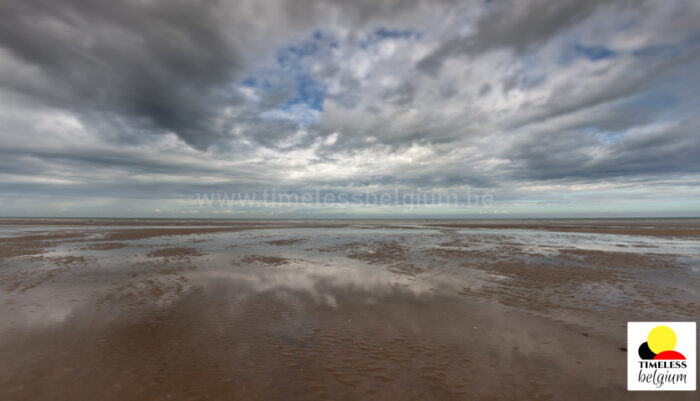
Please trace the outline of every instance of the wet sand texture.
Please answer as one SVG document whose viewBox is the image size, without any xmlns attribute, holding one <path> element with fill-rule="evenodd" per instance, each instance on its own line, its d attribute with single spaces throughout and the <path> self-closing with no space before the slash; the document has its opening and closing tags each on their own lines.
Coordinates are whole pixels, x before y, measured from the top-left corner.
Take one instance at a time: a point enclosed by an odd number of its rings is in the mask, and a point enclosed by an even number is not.
<svg viewBox="0 0 700 401">
<path fill-rule="evenodd" d="M 633 392 L 626 391 L 626 322 L 640 320 L 696 320 L 700 315 L 700 220 L 507 221 L 220 221 L 30 220 L 0 220 L 0 400 L 398 400 L 486 400 L 697 399 L 697 393 Z"/>
</svg>

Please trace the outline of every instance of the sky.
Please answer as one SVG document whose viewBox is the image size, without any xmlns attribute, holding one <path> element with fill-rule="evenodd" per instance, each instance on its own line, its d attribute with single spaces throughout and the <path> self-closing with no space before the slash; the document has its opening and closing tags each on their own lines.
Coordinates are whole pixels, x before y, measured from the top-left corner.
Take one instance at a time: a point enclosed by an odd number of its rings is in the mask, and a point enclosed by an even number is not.
<svg viewBox="0 0 700 401">
<path fill-rule="evenodd" d="M 372 0 L 218 1 L 192 0 L 0 0 L 0 216 L 11 217 L 342 218 L 667 217 L 700 215 L 700 1 L 627 1 L 529 0 L 507 1 Z"/>
</svg>

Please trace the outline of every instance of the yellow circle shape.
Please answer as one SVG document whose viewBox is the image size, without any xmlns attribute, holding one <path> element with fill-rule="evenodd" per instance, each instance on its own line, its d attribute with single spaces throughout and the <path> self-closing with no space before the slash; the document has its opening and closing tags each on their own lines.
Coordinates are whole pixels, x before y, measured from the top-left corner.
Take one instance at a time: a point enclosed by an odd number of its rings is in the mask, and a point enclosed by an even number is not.
<svg viewBox="0 0 700 401">
<path fill-rule="evenodd" d="M 677 338 L 673 330 L 666 326 L 657 326 L 650 331 L 647 338 L 647 343 L 652 352 L 658 354 L 664 351 L 669 351 L 674 349 L 677 342 Z"/>
</svg>

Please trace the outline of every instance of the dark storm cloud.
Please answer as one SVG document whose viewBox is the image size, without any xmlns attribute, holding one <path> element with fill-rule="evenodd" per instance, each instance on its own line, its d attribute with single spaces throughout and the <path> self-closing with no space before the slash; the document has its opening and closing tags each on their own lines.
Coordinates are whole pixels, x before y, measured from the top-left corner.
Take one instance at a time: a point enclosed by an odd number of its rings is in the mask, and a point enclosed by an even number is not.
<svg viewBox="0 0 700 401">
<path fill-rule="evenodd" d="M 3 2 L 0 9 L 0 45 L 25 62 L 36 67 L 49 78 L 51 87 L 38 89 L 32 82 L 14 82 L 14 89 L 67 108 L 125 115 L 133 118 L 133 123 L 149 125 L 155 130 L 173 131 L 193 146 L 204 147 L 222 133 L 212 129 L 214 113 L 222 104 L 235 103 L 236 99 L 219 85 L 236 79 L 242 64 L 240 55 L 223 28 L 225 23 L 217 15 L 217 2 L 206 1 L 147 2 L 135 1 L 30 0 L 15 2 Z"/>
</svg>

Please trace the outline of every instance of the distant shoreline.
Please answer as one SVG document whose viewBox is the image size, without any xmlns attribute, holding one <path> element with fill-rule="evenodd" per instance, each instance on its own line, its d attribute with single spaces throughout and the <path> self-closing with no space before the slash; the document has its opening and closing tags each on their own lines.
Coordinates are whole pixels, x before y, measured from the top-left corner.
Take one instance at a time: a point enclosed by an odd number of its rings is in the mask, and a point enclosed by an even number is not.
<svg viewBox="0 0 700 401">
<path fill-rule="evenodd" d="M 147 227 L 152 230 L 169 231 L 176 234 L 184 230 L 188 233 L 215 231 L 232 231 L 266 229 L 302 229 L 343 228 L 369 224 L 376 228 L 395 230 L 449 230 L 472 229 L 501 230 L 535 230 L 560 232 L 655 236 L 661 237 L 684 236 L 700 237 L 700 218 L 628 218 L 606 219 L 401 219 L 309 219 L 305 220 L 295 219 L 162 219 L 146 218 L 142 219 L 124 218 L 0 218 L 0 227 L 20 225 L 38 227 L 68 227 L 117 229 L 121 231 L 138 230 Z"/>
<path fill-rule="evenodd" d="M 429 217 L 403 218 L 392 218 L 388 217 L 378 218 L 364 218 L 360 217 L 356 218 L 230 218 L 208 217 L 60 217 L 56 216 L 38 217 L 8 217 L 0 216 L 0 225 L 3 220 L 78 220 L 127 221 L 131 220 L 136 221 L 226 221 L 242 222 L 255 221 L 597 221 L 634 220 L 638 221 L 643 220 L 700 220 L 700 216 L 666 217 L 534 217 L 530 218 L 522 217 L 487 217 L 451 218 L 443 217 L 439 218 Z"/>
</svg>

